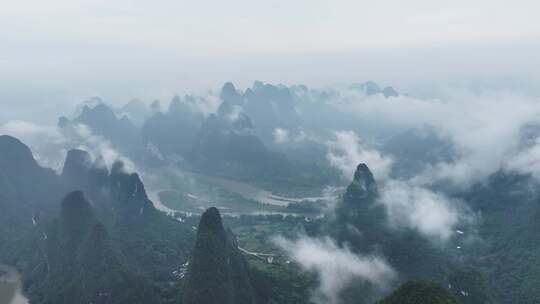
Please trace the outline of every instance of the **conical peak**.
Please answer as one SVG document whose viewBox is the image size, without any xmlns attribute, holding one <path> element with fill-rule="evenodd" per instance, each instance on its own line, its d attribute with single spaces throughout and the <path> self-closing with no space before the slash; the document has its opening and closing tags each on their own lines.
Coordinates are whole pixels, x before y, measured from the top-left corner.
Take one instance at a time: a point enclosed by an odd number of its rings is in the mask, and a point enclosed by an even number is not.
<svg viewBox="0 0 540 304">
<path fill-rule="evenodd" d="M 221 215 L 216 207 L 213 207 L 209 208 L 202 214 L 201 219 L 199 225 L 199 231 L 204 230 L 206 230 L 214 232 L 224 232 Z"/>
<path fill-rule="evenodd" d="M 79 190 L 68 193 L 62 202 L 62 212 L 66 211 L 79 210 L 85 210 L 90 208 L 90 206 L 88 202 L 84 196 L 83 192 Z"/>
<path fill-rule="evenodd" d="M 80 171 L 87 171 L 92 165 L 92 159 L 90 154 L 86 151 L 78 149 L 72 149 L 68 151 L 64 165 L 62 175 L 64 176 L 72 174 L 76 175 L 85 174 L 85 172 Z"/>
<path fill-rule="evenodd" d="M 8 135 L 0 135 L 0 164 L 4 163 L 10 167 L 19 166 L 25 165 L 36 166 L 37 164 L 29 147 L 16 138 Z"/>
<path fill-rule="evenodd" d="M 354 180 L 359 180 L 370 181 L 368 182 L 374 181 L 374 179 L 373 175 L 368 166 L 364 163 L 360 163 L 357 167 L 354 176 Z"/>
</svg>

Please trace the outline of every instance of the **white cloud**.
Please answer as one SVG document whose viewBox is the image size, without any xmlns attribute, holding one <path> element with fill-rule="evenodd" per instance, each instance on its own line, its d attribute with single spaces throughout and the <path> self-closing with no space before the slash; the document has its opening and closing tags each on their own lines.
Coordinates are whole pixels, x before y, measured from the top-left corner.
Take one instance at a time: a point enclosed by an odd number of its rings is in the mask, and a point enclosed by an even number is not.
<svg viewBox="0 0 540 304">
<path fill-rule="evenodd" d="M 464 210 L 461 210 L 461 203 L 455 200 L 450 199 L 443 194 L 434 192 L 426 188 L 402 181 L 392 180 L 385 182 L 381 190 L 381 195 L 379 202 L 385 206 L 388 217 L 388 221 L 390 225 L 396 228 L 403 227 L 413 229 L 417 231 L 424 236 L 433 240 L 446 241 L 450 238 L 457 224 L 466 219 Z"/>
<path fill-rule="evenodd" d="M 54 126 L 42 125 L 27 121 L 17 120 L 12 120 L 0 125 L 0 134 L 5 134 L 13 136 L 18 138 L 23 141 L 34 141 L 39 139 L 42 140 L 46 139 L 51 140 L 55 142 L 62 142 L 62 137 L 61 135 Z"/>
<path fill-rule="evenodd" d="M 378 202 L 384 206 L 386 211 L 388 224 L 392 227 L 399 228 L 403 227 L 415 230 L 423 236 L 431 240 L 448 241 L 456 225 L 466 222 L 471 218 L 468 211 L 461 202 L 449 198 L 442 193 L 437 193 L 428 188 L 432 180 L 427 179 L 427 174 L 407 180 L 398 180 L 391 178 L 389 174 L 393 161 L 378 150 L 364 147 L 361 141 L 355 133 L 351 131 L 336 132 L 336 140 L 327 144 L 329 151 L 327 158 L 331 164 L 342 171 L 345 179 L 350 180 L 358 163 L 365 163 L 370 168 L 378 184 L 380 196 Z M 454 166 L 447 177 L 462 179 L 467 178 L 466 174 L 470 173 L 470 168 L 458 166 Z M 440 166 L 448 165 L 444 163 Z M 442 168 L 439 173 L 443 172 Z"/>
<path fill-rule="evenodd" d="M 530 173 L 539 180 L 540 178 L 540 139 L 537 139 L 532 146 L 526 148 L 516 153 L 516 155 L 506 162 L 506 168 L 522 173 Z"/>
<path fill-rule="evenodd" d="M 388 264 L 383 258 L 371 255 L 362 256 L 354 254 L 347 248 L 341 248 L 336 245 L 334 241 L 328 238 L 320 239 L 315 239 L 304 236 L 294 240 L 289 240 L 282 237 L 276 237 L 273 242 L 287 253 L 297 263 L 306 270 L 311 271 L 316 271 L 320 281 L 320 286 L 313 296 L 313 300 L 317 303 L 328 303 L 335 304 L 340 302 L 339 297 L 340 292 L 350 284 L 354 279 L 359 279 L 365 282 L 370 283 L 379 288 L 385 288 L 392 280 L 396 275 L 395 271 Z"/>
<path fill-rule="evenodd" d="M 427 100 L 403 96 L 387 99 L 380 96 L 375 96 L 359 100 L 339 100 L 333 104 L 341 110 L 353 113 L 362 119 L 382 128 L 398 131 L 421 127 L 427 125 L 432 126 L 445 138 L 449 138 L 458 154 L 454 161 L 446 163 L 439 163 L 429 167 L 424 174 L 416 179 L 428 183 L 443 180 L 448 180 L 459 186 L 468 186 L 497 170 L 514 157 L 520 140 L 520 132 L 524 125 L 534 122 L 538 122 L 540 118 L 540 103 L 538 99 L 504 91 L 476 93 L 454 91 L 449 93 L 445 100 Z"/>
<path fill-rule="evenodd" d="M 39 124 L 27 121 L 17 120 L 12 120 L 0 125 L 0 134 L 10 135 L 17 138 L 30 147 L 37 162 L 44 167 L 49 167 L 55 169 L 56 171 L 60 170 L 62 165 L 65 154 L 63 147 L 68 142 L 64 136 L 59 132 L 55 126 Z"/>
<path fill-rule="evenodd" d="M 203 97 L 199 97 L 195 98 L 195 103 L 197 110 L 201 112 L 205 117 L 209 116 L 211 114 L 216 113 L 220 105 L 221 105 L 222 101 L 219 97 L 209 92 L 208 94 Z"/>
<path fill-rule="evenodd" d="M 286 143 L 289 142 L 289 134 L 288 130 L 280 128 L 275 128 L 273 132 L 274 140 L 275 143 L 280 144 Z"/>
<path fill-rule="evenodd" d="M 366 163 L 372 171 L 379 179 L 383 179 L 387 177 L 390 171 L 393 161 L 391 158 L 383 156 L 380 152 L 375 149 L 367 147 L 353 131 L 339 131 L 335 133 L 335 140 L 327 142 L 328 151 L 327 158 L 331 164 L 341 171 L 344 179 L 348 180 L 353 176 L 356 166 L 360 163 Z"/>
<path fill-rule="evenodd" d="M 312 137 L 307 138 L 309 137 L 308 136 L 302 128 L 298 128 L 298 129 L 291 132 L 289 130 L 282 128 L 274 128 L 273 132 L 274 142 L 277 144 L 297 143 L 301 143 L 307 140 L 312 140 L 316 141 L 316 139 Z"/>
<path fill-rule="evenodd" d="M 83 124 L 73 123 L 62 129 L 49 125 L 38 124 L 26 121 L 14 120 L 0 125 L 0 134 L 6 134 L 17 138 L 30 147 L 35 159 L 43 166 L 52 168 L 59 172 L 61 171 L 67 151 L 73 148 L 79 148 L 87 151 L 95 157 L 101 154 L 109 168 L 115 161 L 120 160 L 124 162 L 126 170 L 130 172 L 136 171 L 135 164 L 127 157 L 118 152 L 113 146 L 112 143 L 101 136 L 94 135 L 89 127 Z"/>
<path fill-rule="evenodd" d="M 237 105 L 233 105 L 231 109 L 226 115 L 227 119 L 231 122 L 234 122 L 238 120 L 240 116 L 243 112 L 243 108 L 241 106 Z"/>
<path fill-rule="evenodd" d="M 87 151 L 95 157 L 102 156 L 109 169 L 114 162 L 119 160 L 124 163 L 124 169 L 128 172 L 136 172 L 136 167 L 134 162 L 114 148 L 111 142 L 103 137 L 102 136 L 94 135 L 89 127 L 83 124 L 76 123 L 72 123 L 61 129 L 62 133 L 69 142 L 69 148 L 79 148 Z"/>
</svg>

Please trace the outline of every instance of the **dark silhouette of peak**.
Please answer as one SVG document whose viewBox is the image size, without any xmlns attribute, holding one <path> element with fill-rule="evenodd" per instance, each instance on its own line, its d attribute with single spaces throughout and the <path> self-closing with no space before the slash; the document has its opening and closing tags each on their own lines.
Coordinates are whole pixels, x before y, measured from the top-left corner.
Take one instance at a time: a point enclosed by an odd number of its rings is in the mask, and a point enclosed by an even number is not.
<svg viewBox="0 0 540 304">
<path fill-rule="evenodd" d="M 0 180 L 12 184 L 7 188 L 14 193 L 18 193 L 18 204 L 27 204 L 43 205 L 46 200 L 51 204 L 58 199 L 50 201 L 51 194 L 57 194 L 59 179 L 55 172 L 51 169 L 41 167 L 34 158 L 30 148 L 16 138 L 8 135 L 0 135 Z M 3 195 L 10 195 L 5 193 Z"/>
<path fill-rule="evenodd" d="M 381 90 L 378 84 L 372 81 L 369 81 L 364 84 L 365 88 L 366 94 L 369 95 L 377 94 L 381 92 Z"/>
<path fill-rule="evenodd" d="M 238 248 L 238 241 L 235 235 L 231 229 L 229 228 L 227 228 L 226 231 L 226 235 L 230 244 L 232 247 L 233 248 Z M 214 206 L 213 208 L 215 208 Z"/>
<path fill-rule="evenodd" d="M 356 83 L 352 84 L 349 88 L 353 90 L 355 90 L 363 92 L 368 96 L 379 94 L 383 94 L 386 98 L 391 97 L 397 97 L 399 94 L 393 87 L 389 86 L 382 88 L 376 83 L 373 81 L 368 81 L 364 83 Z"/>
<path fill-rule="evenodd" d="M 150 303 L 155 296 L 151 290 L 147 288 L 146 282 L 134 274 L 121 262 L 123 257 L 111 241 L 105 226 L 94 216 L 90 205 L 83 195 L 81 191 L 75 191 L 68 194 L 62 202 L 62 208 L 59 218 L 51 223 L 42 260 L 36 260 L 34 267 L 41 267 L 46 264 L 46 270 L 42 272 L 36 272 L 29 284 L 33 284 L 32 289 L 39 294 L 45 302 L 62 304 L 79 303 Z"/>
<path fill-rule="evenodd" d="M 62 116 L 58 118 L 57 126 L 60 128 L 64 128 L 68 126 L 70 122 L 70 120 L 66 117 L 64 116 Z"/>
<path fill-rule="evenodd" d="M 114 204 L 116 205 L 119 216 L 137 216 L 142 215 L 146 212 L 155 210 L 153 205 L 147 196 L 144 185 L 140 179 L 139 175 L 136 173 L 127 173 L 122 162 L 118 161 L 113 166 L 110 177 L 110 189 Z"/>
<path fill-rule="evenodd" d="M 91 214 L 91 208 L 89 203 L 84 196 L 82 191 L 77 190 L 67 194 L 62 202 L 61 207 L 61 218 L 68 220 L 73 221 L 87 217 Z"/>
<path fill-rule="evenodd" d="M 174 95 L 170 102 L 169 109 L 170 111 L 170 107 L 176 104 L 178 104 L 182 103 L 180 96 L 176 95 Z"/>
<path fill-rule="evenodd" d="M 109 172 L 105 163 L 105 160 L 100 155 L 94 162 L 89 153 L 83 150 L 73 149 L 68 152 L 61 176 L 67 191 L 80 190 L 84 191 L 91 199 L 96 199 L 96 195 L 101 195 L 103 188 L 109 184 Z"/>
<path fill-rule="evenodd" d="M 10 235 L 17 235 L 13 240 L 21 238 L 15 232 L 22 234 L 29 225 L 37 225 L 39 214 L 51 212 L 58 213 L 58 201 L 64 193 L 57 174 L 51 169 L 43 168 L 36 162 L 30 149 L 17 138 L 6 135 L 0 135 L 0 230 Z M 0 232 L 0 251 L 10 245 Z M 30 223 L 26 220 L 30 218 L 34 219 Z"/>
<path fill-rule="evenodd" d="M 84 123 L 91 122 L 89 123 L 98 122 L 108 122 L 113 121 L 117 119 L 116 115 L 114 113 L 113 109 L 103 103 L 99 103 L 94 107 L 92 108 L 87 105 L 84 106 L 81 115 L 76 119 L 79 121 Z"/>
<path fill-rule="evenodd" d="M 221 97 L 223 98 L 237 94 L 236 88 L 232 82 L 226 82 L 223 86 L 221 90 Z"/>
<path fill-rule="evenodd" d="M 73 149 L 68 151 L 62 172 L 62 176 L 68 178 L 72 178 L 79 179 L 84 176 L 88 175 L 88 170 L 92 167 L 92 159 L 90 154 L 86 151 L 78 149 Z"/>
<path fill-rule="evenodd" d="M 412 280 L 403 284 L 388 297 L 378 303 L 379 304 L 458 304 L 459 302 L 445 289 L 436 283 L 429 280 Z"/>
<path fill-rule="evenodd" d="M 226 82 L 223 86 L 221 90 L 220 97 L 224 102 L 226 102 L 230 103 L 234 105 L 241 105 L 242 103 L 242 97 L 237 90 L 234 85 L 230 82 Z"/>
<path fill-rule="evenodd" d="M 386 86 L 382 91 L 383 95 L 386 97 L 396 97 L 400 94 L 392 87 L 390 86 Z"/>
<path fill-rule="evenodd" d="M 263 167 L 270 166 L 270 159 L 273 157 L 264 144 L 254 133 L 253 126 L 249 117 L 239 112 L 237 115 L 228 115 L 224 116 L 212 115 L 208 117 L 202 126 L 195 147 L 195 154 L 201 164 L 201 168 L 215 172 L 225 169 L 229 175 L 233 170 L 245 170 L 245 172 L 253 170 L 263 169 Z"/>
<path fill-rule="evenodd" d="M 277 128 L 295 129 L 301 124 L 301 120 L 295 108 L 295 98 L 290 89 L 284 86 L 267 84 L 257 81 L 252 87 L 246 91 L 244 95 L 245 103 L 243 107 L 244 112 L 252 119 L 258 133 L 266 143 L 272 143 L 274 139 L 273 131 Z"/>
<path fill-rule="evenodd" d="M 226 235 L 223 226 L 221 216 L 217 208 L 211 207 L 202 214 L 198 229 L 199 233 L 210 233 L 215 235 L 221 238 L 225 239 Z"/>
<path fill-rule="evenodd" d="M 91 207 L 90 204 L 84 196 L 82 191 L 74 191 L 68 194 L 67 194 L 61 204 L 61 209 L 58 221 L 59 224 L 58 229 L 58 239 L 61 245 L 59 246 L 67 250 L 74 250 L 84 239 L 88 233 L 89 229 L 97 222 Z"/>
<path fill-rule="evenodd" d="M 145 190 L 144 185 L 141 180 L 138 174 L 137 173 L 133 173 L 129 175 L 130 180 L 130 184 L 131 184 L 133 189 L 132 196 L 133 197 L 141 198 L 145 200 L 147 200 L 147 196 Z"/>
<path fill-rule="evenodd" d="M 365 163 L 360 163 L 357 167 L 355 172 L 354 175 L 354 180 L 364 180 L 370 182 L 374 182 L 374 178 L 372 173 L 368 167 Z"/>
<path fill-rule="evenodd" d="M 107 165 L 103 157 L 104 156 L 99 155 L 96 159 L 92 165 L 92 168 L 99 169 L 103 169 L 108 171 L 107 169 Z"/>
<path fill-rule="evenodd" d="M 223 226 L 220 214 L 216 207 L 211 207 L 202 214 L 197 233 L 197 238 L 192 253 L 188 270 L 183 299 L 183 304 L 218 304 L 240 304 L 255 303 L 256 299 L 245 260 L 239 251 L 233 236 L 228 236 Z"/>
<path fill-rule="evenodd" d="M 150 110 L 154 113 L 162 112 L 161 111 L 161 102 L 159 100 L 155 100 L 151 103 L 150 108 Z"/>
<path fill-rule="evenodd" d="M 132 123 L 138 126 L 142 125 L 147 118 L 151 115 L 151 112 L 147 105 L 140 99 L 136 98 L 137 99 L 133 99 L 123 106 L 121 108 L 115 109 L 116 113 L 123 116 L 122 120 L 128 119 L 128 121 L 123 121 L 122 124 L 128 124 Z"/>
<path fill-rule="evenodd" d="M 145 191 L 144 186 L 137 173 L 129 173 L 125 168 L 122 161 L 116 161 L 111 172 L 111 181 L 113 184 L 112 186 L 116 188 L 125 194 L 135 198 L 140 198 L 147 199 Z"/>
<path fill-rule="evenodd" d="M 217 114 L 221 117 L 224 116 L 228 115 L 234 111 L 236 105 L 229 101 L 223 101 L 218 108 Z"/>
<path fill-rule="evenodd" d="M 32 153 L 30 149 L 18 139 L 14 137 L 7 135 L 0 135 L 0 168 L 11 172 L 15 172 L 18 170 L 30 168 L 34 168 L 38 167 L 38 165 L 34 158 Z M 20 175 L 23 172 L 19 172 Z"/>
<path fill-rule="evenodd" d="M 110 123 L 112 127 L 123 128 L 126 132 L 136 128 L 133 123 L 128 117 L 124 115 L 120 118 L 117 117 L 112 108 L 104 104 L 100 104 L 94 108 L 95 116 L 98 123 L 100 120 L 104 123 Z"/>
<path fill-rule="evenodd" d="M 142 127 L 140 135 L 149 152 L 148 158 L 160 161 L 164 161 L 162 156 L 173 155 L 179 155 L 183 158 L 188 158 L 191 152 L 204 117 L 200 112 L 196 110 L 196 105 L 192 104 L 188 104 L 190 98 L 186 97 L 185 101 L 181 100 L 179 96 L 175 96 L 171 102 L 166 112 L 160 112 L 160 107 L 159 102 L 153 104 L 152 109 L 153 115 L 146 120 Z"/>
<path fill-rule="evenodd" d="M 133 152 L 137 143 L 138 130 L 131 120 L 126 116 L 118 118 L 111 107 L 103 103 L 98 103 L 95 107 L 85 106 L 79 116 L 72 121 L 75 123 L 81 123 L 91 128 L 93 134 L 102 136 L 109 140 L 120 148 L 124 149 L 129 152 Z"/>
<path fill-rule="evenodd" d="M 352 182 L 347 188 L 346 197 L 354 199 L 368 198 L 373 198 L 378 194 L 377 186 L 376 182 L 372 173 L 366 164 L 362 163 L 357 166 L 357 168 L 354 174 L 354 178 Z"/>
<path fill-rule="evenodd" d="M 105 161 L 102 156 L 98 156 L 90 168 L 88 172 L 88 181 L 89 187 L 91 191 L 95 191 L 103 189 L 108 184 L 109 180 L 109 172 Z"/>
<path fill-rule="evenodd" d="M 218 114 L 210 114 L 202 125 L 195 143 L 192 155 L 199 169 L 214 174 L 241 177 L 257 177 L 262 179 L 272 176 L 290 174 L 287 160 L 279 154 L 270 151 L 256 133 L 256 127 L 249 116 L 241 112 L 239 108 L 233 110 L 227 113 L 223 109 L 227 102 L 223 102 Z"/>
<path fill-rule="evenodd" d="M 357 167 L 354 178 L 348 187 L 342 199 L 338 203 L 336 209 L 336 222 L 338 229 L 338 238 L 345 239 L 350 238 L 351 231 L 348 225 L 352 225 L 358 230 L 363 231 L 367 229 L 375 235 L 378 227 L 384 218 L 385 214 L 384 208 L 379 205 L 375 204 L 378 194 L 377 185 L 372 173 L 366 164 L 361 163 Z M 364 236 L 369 236 L 369 233 Z"/>
<path fill-rule="evenodd" d="M 253 95 L 247 97 L 256 97 L 260 99 L 270 99 L 278 103 L 287 103 L 291 102 L 292 95 L 289 89 L 282 85 L 278 85 L 266 84 L 257 80 L 249 91 L 250 95 L 251 93 Z M 246 95 L 248 95 L 248 90 L 246 91 Z"/>
<path fill-rule="evenodd" d="M 68 191 L 78 190 L 82 190 L 87 193 L 91 189 L 90 185 L 91 185 L 90 181 L 91 171 L 93 164 L 91 155 L 87 152 L 83 150 L 73 149 L 68 151 L 61 176 L 66 186 Z"/>
<path fill-rule="evenodd" d="M 179 96 L 175 95 L 169 104 L 168 113 L 172 115 L 178 119 L 194 119 L 189 117 L 199 115 L 190 107 L 190 103 L 194 102 L 192 97 L 187 96 L 182 100 Z"/>
<path fill-rule="evenodd" d="M 134 113 L 139 113 L 147 111 L 147 107 L 145 103 L 141 100 L 137 98 L 131 100 L 126 104 L 122 107 L 122 110 L 127 112 L 131 114 Z"/>
<path fill-rule="evenodd" d="M 111 169 L 111 176 L 113 176 L 121 174 L 126 172 L 124 161 L 118 160 L 114 162 Z"/>
</svg>

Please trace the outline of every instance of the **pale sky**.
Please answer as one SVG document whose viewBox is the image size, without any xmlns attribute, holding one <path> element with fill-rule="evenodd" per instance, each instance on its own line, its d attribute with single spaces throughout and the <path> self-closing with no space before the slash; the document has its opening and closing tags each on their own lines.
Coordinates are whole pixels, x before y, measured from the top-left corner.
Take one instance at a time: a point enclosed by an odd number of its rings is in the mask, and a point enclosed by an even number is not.
<svg viewBox="0 0 540 304">
<path fill-rule="evenodd" d="M 463 0 L 445 1 L 423 0 L 394 1 L 304 0 L 289 1 L 275 0 L 184 1 L 100 0 L 87 1 L 75 0 L 0 0 L 0 103 L 9 105 L 13 113 L 28 112 L 28 108 L 21 109 L 20 105 L 55 108 L 59 104 L 75 103 L 95 94 L 123 103 L 133 97 L 152 98 L 167 98 L 174 93 L 198 92 L 219 87 L 223 82 L 231 80 L 243 88 L 256 80 L 285 84 L 305 83 L 316 87 L 371 79 L 409 91 L 427 92 L 434 83 L 445 85 L 456 82 L 496 85 L 507 84 L 534 91 L 540 78 L 540 24 L 537 20 L 540 1 Z"/>
</svg>

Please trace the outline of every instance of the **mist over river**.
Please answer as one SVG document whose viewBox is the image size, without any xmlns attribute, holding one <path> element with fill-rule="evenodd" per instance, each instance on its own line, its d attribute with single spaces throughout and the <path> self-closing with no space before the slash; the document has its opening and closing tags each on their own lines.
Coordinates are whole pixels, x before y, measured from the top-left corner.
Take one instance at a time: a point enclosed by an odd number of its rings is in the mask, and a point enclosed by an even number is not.
<svg viewBox="0 0 540 304">
<path fill-rule="evenodd" d="M 30 302 L 28 300 L 22 293 L 21 275 L 19 273 L 15 268 L 4 264 L 0 264 L 0 304 L 27 304 Z"/>
</svg>

